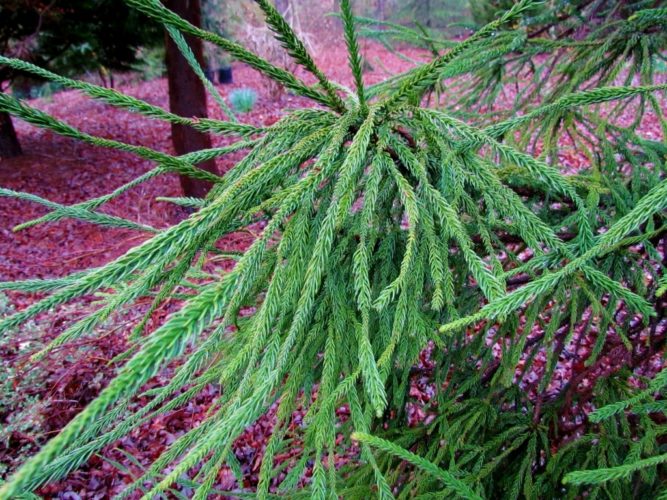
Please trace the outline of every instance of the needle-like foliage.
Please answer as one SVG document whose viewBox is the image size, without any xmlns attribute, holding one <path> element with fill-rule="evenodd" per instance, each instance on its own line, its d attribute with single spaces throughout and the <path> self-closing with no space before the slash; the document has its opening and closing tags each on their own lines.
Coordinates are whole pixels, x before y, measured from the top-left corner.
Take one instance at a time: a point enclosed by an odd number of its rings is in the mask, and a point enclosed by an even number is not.
<svg viewBox="0 0 667 500">
<path fill-rule="evenodd" d="M 9 336 L 27 320 L 92 292 L 107 291 L 100 308 L 70 326 L 37 356 L 47 356 L 54 347 L 94 333 L 115 313 L 152 297 L 151 308 L 135 329 L 116 375 L 99 395 L 0 488 L 0 499 L 14 498 L 67 475 L 104 448 L 150 420 L 186 404 L 211 383 L 221 388 L 203 423 L 176 439 L 122 494 L 154 498 L 188 477 L 196 499 L 212 494 L 221 467 L 239 468 L 231 446 L 243 431 L 277 403 L 276 423 L 264 454 L 255 495 L 264 499 L 302 485 L 308 498 L 451 495 L 471 498 L 560 496 L 563 473 L 595 463 L 581 459 L 582 446 L 552 446 L 558 403 L 570 394 L 553 390 L 554 373 L 565 347 L 598 331 L 589 364 L 594 365 L 603 349 L 607 330 L 629 351 L 640 331 L 657 329 L 656 289 L 664 290 L 665 214 L 667 203 L 664 143 L 650 142 L 601 120 L 594 127 L 627 141 L 606 140 L 591 175 L 563 176 L 556 156 L 538 155 L 508 138 L 567 113 L 586 113 L 591 106 L 657 100 L 667 87 L 648 78 L 635 85 L 603 77 L 589 89 L 577 77 L 522 114 L 478 124 L 452 109 L 426 106 L 426 98 L 449 76 L 466 74 L 519 48 L 521 19 L 535 8 L 534 1 L 521 0 L 462 42 L 439 45 L 431 61 L 373 88 L 364 85 L 356 27 L 349 0 L 341 1 L 341 16 L 357 95 L 345 99 L 314 62 L 302 42 L 269 1 L 258 1 L 271 30 L 290 56 L 319 82 L 312 87 L 239 45 L 187 23 L 155 0 L 127 0 L 129 4 L 164 24 L 178 45 L 184 33 L 211 42 L 319 107 L 293 111 L 271 127 L 257 128 L 239 123 L 219 98 L 231 121 L 189 120 L 115 91 L 60 77 L 23 61 L 2 57 L 0 63 L 50 79 L 107 103 L 153 118 L 237 137 L 231 145 L 175 157 L 147 148 L 88 135 L 6 94 L 0 94 L 0 109 L 33 125 L 98 146 L 123 150 L 157 163 L 155 169 L 105 196 L 70 206 L 1 188 L 0 194 L 43 204 L 52 212 L 21 227 L 68 217 L 148 233 L 151 238 L 105 266 L 61 279 L 0 283 L 0 289 L 50 293 L 46 298 L 0 322 L 0 331 Z M 211 181 L 214 186 L 205 200 L 179 198 L 170 201 L 197 209 L 188 219 L 161 231 L 97 211 L 103 204 L 154 176 L 171 171 Z M 406 428 L 404 417 L 413 372 L 427 346 L 432 351 L 438 415 L 421 428 Z M 636 431 L 624 422 L 599 457 L 612 457 L 601 475 L 568 475 L 569 485 L 622 478 L 664 462 L 663 456 L 639 461 L 650 445 L 628 451 L 635 464 L 617 470 L 619 455 Z M 229 271 L 215 265 L 218 239 L 247 227 L 263 228 Z M 184 306 L 153 331 L 143 333 L 149 313 L 185 289 Z M 246 154 L 223 178 L 196 169 L 197 162 L 241 151 Z M 649 403 L 644 392 L 624 404 L 626 393 L 606 391 L 615 423 L 631 405 Z M 145 384 L 171 362 L 174 369 L 168 385 L 145 391 Z M 353 469 L 336 469 L 336 455 L 360 445 Z M 640 162 L 630 183 L 621 179 L 618 161 Z M 290 445 L 301 451 L 286 470 L 276 457 Z M 527 391 L 516 383 L 534 368 L 542 379 Z M 662 22 L 661 12 L 634 13 L 638 23 Z M 301 432 L 294 431 L 291 414 L 300 406 L 306 410 Z M 349 410 L 349 419 L 336 412 L 344 404 Z M 663 427 L 646 424 L 654 437 Z M 615 322 L 618 309 L 629 319 Z M 645 479 L 646 492 L 657 481 Z M 139 396 L 146 405 L 131 404 Z"/>
</svg>

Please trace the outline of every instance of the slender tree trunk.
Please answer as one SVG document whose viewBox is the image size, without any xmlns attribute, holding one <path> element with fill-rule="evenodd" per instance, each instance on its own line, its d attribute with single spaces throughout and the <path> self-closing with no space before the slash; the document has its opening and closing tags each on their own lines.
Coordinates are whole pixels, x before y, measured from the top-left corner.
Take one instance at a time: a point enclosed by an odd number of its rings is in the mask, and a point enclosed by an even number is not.
<svg viewBox="0 0 667 500">
<path fill-rule="evenodd" d="M 22 154 L 22 150 L 15 131 L 10 115 L 5 112 L 0 112 L 0 158 L 9 158 L 18 156 Z"/>
<path fill-rule="evenodd" d="M 206 95 L 205 88 L 169 36 L 165 34 L 166 40 L 166 57 L 169 91 L 170 110 L 176 114 L 187 117 L 207 118 Z M 211 147 L 211 141 L 209 136 L 187 126 L 172 124 L 172 140 L 176 153 L 180 155 Z M 165 5 L 195 26 L 201 26 L 201 13 L 199 0 L 165 0 Z M 182 176 L 181 183 L 185 196 L 204 197 L 210 188 L 210 183 Z M 186 36 L 187 41 L 198 61 L 203 64 L 203 49 L 201 39 L 194 37 Z M 215 162 L 211 160 L 197 165 L 203 169 L 213 173 L 217 173 Z"/>
</svg>

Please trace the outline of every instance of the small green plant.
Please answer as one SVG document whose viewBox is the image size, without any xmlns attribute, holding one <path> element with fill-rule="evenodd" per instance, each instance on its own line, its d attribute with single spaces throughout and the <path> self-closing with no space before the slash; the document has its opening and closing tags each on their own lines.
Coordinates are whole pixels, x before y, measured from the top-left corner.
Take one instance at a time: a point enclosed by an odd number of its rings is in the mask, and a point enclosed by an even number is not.
<svg viewBox="0 0 667 500">
<path fill-rule="evenodd" d="M 257 100 L 257 93 L 253 89 L 245 88 L 233 90 L 229 95 L 229 100 L 234 111 L 241 113 L 247 113 L 252 111 Z"/>
<path fill-rule="evenodd" d="M 14 434 L 28 435 L 32 438 L 19 448 L 12 451 L 11 460 L 0 462 L 0 478 L 4 477 L 10 469 L 15 468 L 28 458 L 37 443 L 42 442 L 41 425 L 44 403 L 40 397 L 34 394 L 34 388 L 44 382 L 38 370 L 21 370 L 4 361 L 0 365 L 2 376 L 0 383 L 0 451 L 10 447 L 10 442 Z M 8 353 L 23 354 L 29 353 L 44 345 L 31 339 L 37 339 L 44 335 L 44 325 L 40 325 L 31 321 L 24 325 L 19 336 L 4 337 L 0 338 L 0 354 L 4 358 Z M 14 309 L 6 295 L 0 293 L 0 319 L 15 313 Z"/>
<path fill-rule="evenodd" d="M 159 46 L 157 47 L 141 47 L 138 51 L 137 59 L 139 61 L 133 65 L 133 69 L 141 75 L 141 80 L 148 81 L 164 76 L 166 71 L 165 56 L 165 51 L 164 46 Z"/>
</svg>

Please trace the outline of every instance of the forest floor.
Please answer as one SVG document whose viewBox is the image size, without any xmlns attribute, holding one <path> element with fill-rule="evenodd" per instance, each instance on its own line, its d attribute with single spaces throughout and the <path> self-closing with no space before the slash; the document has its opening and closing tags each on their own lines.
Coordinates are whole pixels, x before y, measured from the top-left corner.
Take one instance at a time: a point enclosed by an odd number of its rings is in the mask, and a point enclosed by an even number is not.
<svg viewBox="0 0 667 500">
<path fill-rule="evenodd" d="M 4 382 L 0 380 L 0 481 L 58 431 L 103 389 L 115 372 L 114 357 L 125 350 L 130 321 L 138 316 L 116 318 L 102 335 L 58 350 L 41 363 L 31 363 L 28 357 L 82 315 L 82 305 L 93 307 L 94 297 L 85 297 L 44 318 L 39 317 L 10 339 L 0 340 L 0 357 Z M 99 148 L 15 121 L 24 156 L 0 162 L 0 187 L 31 193 L 62 204 L 72 204 L 105 194 L 154 167 L 150 162 L 120 151 Z M 4 197 L 0 203 L 0 281 L 62 277 L 73 272 L 105 264 L 146 239 L 146 235 L 130 230 L 102 228 L 88 223 L 67 219 L 13 232 L 14 226 L 48 213 L 41 205 Z M 216 392 L 213 388 L 197 402 L 150 423 L 116 444 L 122 451 L 113 446 L 62 481 L 43 488 L 40 493 L 47 498 L 108 498 L 122 490 L 143 467 L 153 461 L 172 441 L 201 421 Z M 63 91 L 46 98 L 31 100 L 30 104 L 87 133 L 172 153 L 170 125 L 107 106 L 75 91 Z M 159 228 L 169 227 L 186 216 L 183 209 L 155 198 L 182 196 L 177 175 L 164 175 L 147 182 L 105 205 L 102 211 Z M 239 116 L 241 121 L 258 126 L 274 124 L 290 109 L 311 105 L 308 101 L 285 93 L 276 93 L 274 87 L 255 71 L 241 64 L 233 64 L 234 84 L 217 86 L 224 98 L 235 88 L 253 88 L 259 96 L 253 111 Z M 255 481 L 262 449 L 273 425 L 269 415 L 247 431 L 234 446 L 249 487 Z M 372 67 L 365 76 L 368 83 L 375 83 L 415 65 L 374 43 L 365 44 L 365 54 Z M 116 88 L 123 92 L 168 109 L 168 92 L 165 78 Z M 317 59 L 329 77 L 348 86 L 352 83 L 345 50 L 325 50 Z M 43 296 L 10 292 L 0 295 L 0 315 L 23 309 Z M 224 244 L 230 249 L 244 249 L 252 239 L 247 235 L 231 235 Z M 170 303 L 154 313 L 149 328 L 179 306 Z M 237 487 L 231 474 L 226 481 L 223 473 L 217 488 L 230 489 Z M 218 169 L 223 173 L 233 165 L 234 157 L 218 159 Z M 213 100 L 209 99 L 209 117 L 224 118 Z M 168 371 L 151 381 L 156 387 L 168 379 Z M 415 49 L 409 55 L 419 61 L 425 53 Z M 214 145 L 225 144 L 225 138 L 213 137 Z"/>
</svg>

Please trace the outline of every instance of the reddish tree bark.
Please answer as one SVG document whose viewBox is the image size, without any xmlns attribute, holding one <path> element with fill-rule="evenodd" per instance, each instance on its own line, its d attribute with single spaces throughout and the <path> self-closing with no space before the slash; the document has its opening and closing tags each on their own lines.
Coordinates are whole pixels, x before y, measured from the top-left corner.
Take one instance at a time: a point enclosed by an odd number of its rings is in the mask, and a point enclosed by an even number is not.
<svg viewBox="0 0 667 500">
<path fill-rule="evenodd" d="M 4 112 L 0 112 L 0 158 L 9 158 L 18 156 L 22 154 L 22 150 L 15 131 L 10 115 Z"/>
<path fill-rule="evenodd" d="M 169 92 L 170 109 L 173 113 L 186 117 L 207 118 L 206 93 L 203 85 L 169 36 L 166 34 L 166 58 Z M 172 124 L 172 140 L 176 153 L 180 155 L 211 147 L 211 140 L 209 136 L 188 126 Z M 201 26 L 201 9 L 199 0 L 165 0 L 165 5 L 179 15 L 196 26 Z M 212 185 L 208 182 L 181 176 L 181 183 L 185 196 L 204 197 Z M 198 61 L 203 65 L 203 49 L 201 39 L 190 36 L 184 36 Z M 198 167 L 213 173 L 217 173 L 216 163 L 212 160 L 198 164 Z"/>
</svg>

